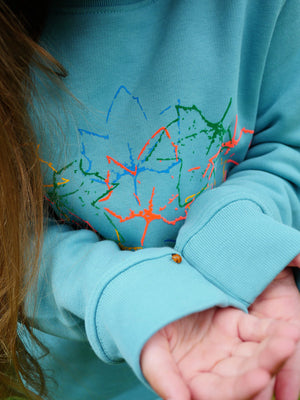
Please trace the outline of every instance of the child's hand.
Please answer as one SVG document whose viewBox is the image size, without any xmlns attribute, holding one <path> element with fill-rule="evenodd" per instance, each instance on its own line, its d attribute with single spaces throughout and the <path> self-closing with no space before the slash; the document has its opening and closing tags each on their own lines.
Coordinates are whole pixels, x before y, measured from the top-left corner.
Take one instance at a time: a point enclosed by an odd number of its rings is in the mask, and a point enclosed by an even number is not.
<svg viewBox="0 0 300 400">
<path fill-rule="evenodd" d="M 264 318 L 275 318 L 279 320 L 289 321 L 300 327 L 300 295 L 295 283 L 292 269 L 286 267 L 256 300 L 249 310 L 250 314 Z M 276 400 L 297 400 L 300 392 L 300 343 L 298 343 L 294 354 L 286 363 L 276 377 L 275 388 Z M 300 267 L 300 257 L 294 259 L 291 265 Z"/>
<path fill-rule="evenodd" d="M 188 316 L 172 323 L 155 334 L 144 346 L 141 356 L 141 367 L 145 377 L 153 388 L 163 399 L 172 400 L 243 400 L 247 399 L 264 400 L 271 400 L 265 394 L 265 388 L 269 389 L 273 376 L 278 373 L 283 364 L 294 353 L 299 336 L 299 328 L 286 322 L 259 318 L 236 309 L 230 308 L 223 309 L 214 308 Z"/>
</svg>

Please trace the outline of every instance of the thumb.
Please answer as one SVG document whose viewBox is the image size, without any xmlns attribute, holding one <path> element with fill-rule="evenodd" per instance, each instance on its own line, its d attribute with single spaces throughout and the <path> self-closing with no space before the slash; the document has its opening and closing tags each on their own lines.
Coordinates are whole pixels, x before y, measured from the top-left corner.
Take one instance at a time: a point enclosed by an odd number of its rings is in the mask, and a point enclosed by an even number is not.
<svg viewBox="0 0 300 400">
<path fill-rule="evenodd" d="M 155 392 L 161 397 L 166 400 L 191 400 L 191 396 L 190 391 L 183 379 L 172 355 L 169 347 L 169 343 L 165 335 L 160 331 L 151 337 L 145 345 L 141 353 L 140 362 L 142 371 L 146 379 Z"/>
</svg>

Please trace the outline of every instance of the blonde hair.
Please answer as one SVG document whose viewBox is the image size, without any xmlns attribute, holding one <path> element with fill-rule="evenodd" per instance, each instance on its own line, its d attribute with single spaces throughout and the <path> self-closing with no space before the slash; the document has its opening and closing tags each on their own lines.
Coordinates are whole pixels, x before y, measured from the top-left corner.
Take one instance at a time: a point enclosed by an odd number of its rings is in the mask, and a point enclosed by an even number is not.
<svg viewBox="0 0 300 400">
<path fill-rule="evenodd" d="M 46 395 L 46 387 L 43 373 L 38 363 L 26 349 L 18 331 L 18 324 L 26 329 L 31 339 L 41 346 L 26 320 L 23 310 L 25 296 L 34 283 L 37 274 L 39 253 L 43 230 L 43 188 L 35 138 L 28 113 L 28 108 L 34 88 L 30 70 L 31 66 L 37 67 L 46 74 L 55 78 L 59 73 L 64 76 L 65 72 L 58 62 L 34 41 L 38 30 L 30 32 L 30 26 L 25 19 L 18 18 L 4 2 L 0 0 L 0 167 L 0 399 L 15 395 L 36 399 Z M 24 387 L 23 380 L 35 391 L 31 392 Z"/>
</svg>

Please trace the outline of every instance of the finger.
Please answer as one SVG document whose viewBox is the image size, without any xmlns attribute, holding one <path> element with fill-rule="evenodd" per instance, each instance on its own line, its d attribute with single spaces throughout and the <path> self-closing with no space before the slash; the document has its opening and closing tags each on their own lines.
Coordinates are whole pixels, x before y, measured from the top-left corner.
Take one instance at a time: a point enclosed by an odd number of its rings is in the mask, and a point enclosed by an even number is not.
<svg viewBox="0 0 300 400">
<path fill-rule="evenodd" d="M 282 370 L 278 375 L 277 379 L 278 379 L 276 384 L 275 387 L 276 399 L 279 400 L 287 400 L 285 399 L 293 400 L 297 400 L 299 396 L 300 392 L 299 391 L 299 376 L 296 375 L 294 371 L 292 372 L 288 370 Z"/>
<path fill-rule="evenodd" d="M 241 356 L 240 351 L 234 351 L 231 357 L 223 359 L 216 364 L 213 369 L 213 372 L 223 376 L 236 376 L 242 373 L 256 369 L 263 369 L 271 375 L 276 374 L 285 363 L 291 355 L 292 356 L 295 349 L 295 343 L 284 338 L 276 338 L 267 339 L 261 344 L 254 344 L 254 346 L 245 346 L 242 352 L 246 353 L 248 350 L 252 349 L 251 353 Z"/>
<path fill-rule="evenodd" d="M 244 341 L 249 341 L 260 342 L 266 338 L 272 336 L 278 336 L 283 337 L 290 338 L 296 341 L 300 340 L 300 331 L 299 327 L 286 321 L 263 318 L 258 318 L 252 315 L 246 314 L 241 314 L 240 318 L 238 322 L 239 337 Z"/>
<path fill-rule="evenodd" d="M 239 342 L 234 348 L 232 352 L 235 356 L 242 357 L 249 357 L 254 354 L 257 349 L 258 344 L 254 342 Z"/>
<path fill-rule="evenodd" d="M 239 400 L 244 400 L 252 398 L 266 388 L 271 381 L 270 375 L 265 371 L 260 369 L 256 369 L 234 377 L 229 376 L 225 377 L 224 376 L 212 373 L 201 373 L 194 378 L 190 383 L 190 387 L 193 400 Z"/>
<path fill-rule="evenodd" d="M 159 396 L 165 399 L 187 400 L 191 400 L 191 397 L 189 389 L 187 385 L 184 381 L 172 356 L 170 352 L 168 341 L 163 334 L 157 333 L 147 342 L 142 351 L 141 356 L 141 366 L 143 374 L 153 389 L 157 392 Z"/>
<path fill-rule="evenodd" d="M 292 400 L 297 400 L 299 396 L 300 392 L 300 350 L 299 345 L 293 357 L 289 359 L 278 374 L 276 378 L 275 390 L 276 398 L 278 400 L 283 400 L 287 399 Z"/>
<path fill-rule="evenodd" d="M 274 377 L 273 379 L 269 385 L 262 391 L 257 395 L 250 399 L 253 400 L 272 400 L 270 399 L 275 400 L 274 396 L 273 398 L 274 390 Z"/>
<path fill-rule="evenodd" d="M 273 378 L 268 386 L 262 391 L 258 394 L 251 399 L 253 400 L 269 400 L 273 399 L 274 390 L 275 382 L 275 378 Z"/>
<path fill-rule="evenodd" d="M 247 359 L 242 367 L 244 371 L 248 370 L 252 370 L 256 368 L 260 368 L 264 369 L 272 375 L 276 374 L 284 364 L 293 354 L 295 352 L 296 346 L 295 342 L 290 339 L 283 338 L 279 337 L 272 337 L 267 339 L 258 345 L 257 349 L 253 356 Z"/>
</svg>

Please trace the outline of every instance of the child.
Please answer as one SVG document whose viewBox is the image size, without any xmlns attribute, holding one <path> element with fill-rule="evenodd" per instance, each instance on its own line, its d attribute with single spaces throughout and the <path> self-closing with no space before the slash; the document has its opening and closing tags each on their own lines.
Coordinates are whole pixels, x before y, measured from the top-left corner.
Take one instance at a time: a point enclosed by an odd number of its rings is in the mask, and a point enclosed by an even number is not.
<svg viewBox="0 0 300 400">
<path fill-rule="evenodd" d="M 264 289 L 300 251 L 299 214 L 300 160 L 298 93 L 300 84 L 299 74 L 300 6 L 297 0 L 249 1 L 101 0 L 58 0 L 52 2 L 40 42 L 69 72 L 63 83 L 79 102 L 52 81 L 47 81 L 35 70 L 36 95 L 30 111 L 37 138 L 38 154 L 43 170 L 47 201 L 63 224 L 49 218 L 46 225 L 36 290 L 26 297 L 25 316 L 35 329 L 34 334 L 49 350 L 49 355 L 33 352 L 46 374 L 49 397 L 55 399 L 154 399 L 158 396 L 139 383 L 132 371 L 145 383 L 145 378 L 161 397 L 177 400 L 200 399 L 271 399 L 273 389 L 271 377 L 292 354 L 299 339 L 297 328 L 282 321 L 266 321 L 255 316 L 262 302 L 253 303 L 253 316 L 244 313 Z M 32 354 L 32 347 L 22 329 L 23 340 Z M 55 123 L 64 134 L 53 134 Z"/>
</svg>

